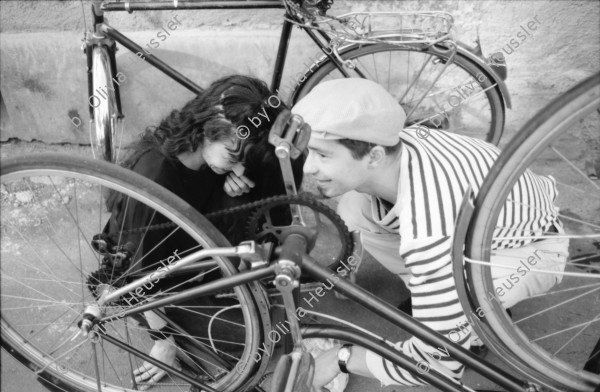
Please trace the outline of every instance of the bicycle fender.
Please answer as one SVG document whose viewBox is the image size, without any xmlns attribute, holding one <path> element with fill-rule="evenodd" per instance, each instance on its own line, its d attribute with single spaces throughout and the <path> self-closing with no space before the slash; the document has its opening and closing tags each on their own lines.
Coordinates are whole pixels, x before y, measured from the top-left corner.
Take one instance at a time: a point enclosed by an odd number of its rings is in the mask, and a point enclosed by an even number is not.
<svg viewBox="0 0 600 392">
<path fill-rule="evenodd" d="M 491 81 L 497 85 L 500 91 L 500 95 L 505 105 L 509 110 L 512 106 L 508 90 L 505 83 L 502 79 L 490 65 L 484 61 L 484 59 L 478 56 L 461 45 L 457 45 L 457 51 L 462 55 L 478 65 L 479 66 L 484 69 Z"/>
<path fill-rule="evenodd" d="M 291 95 L 289 99 L 289 103 L 291 104 L 296 102 L 298 93 L 301 91 L 304 85 L 309 79 L 310 75 L 316 71 L 329 60 L 329 57 L 324 53 L 311 63 L 301 77 L 297 78 L 296 82 L 293 86 L 293 90 Z M 341 56 L 350 51 L 358 48 L 360 44 L 351 43 L 343 45 L 338 48 L 338 52 Z M 297 76 L 300 74 L 298 72 Z"/>
<path fill-rule="evenodd" d="M 510 96 L 506 85 L 500 76 L 480 57 L 460 45 L 457 45 L 457 51 L 466 58 L 473 62 L 485 71 L 490 80 L 498 86 L 501 98 L 506 108 L 511 109 L 512 107 Z M 309 78 L 310 75 L 321 67 L 325 63 L 329 61 L 329 57 L 324 54 L 314 61 L 304 73 L 301 78 L 298 78 L 290 98 L 290 102 L 296 102 L 297 98 L 297 94 L 301 91 L 303 86 Z M 358 48 L 362 45 L 359 44 L 349 44 L 341 46 L 338 50 L 339 54 L 343 55 L 348 52 Z"/>
</svg>

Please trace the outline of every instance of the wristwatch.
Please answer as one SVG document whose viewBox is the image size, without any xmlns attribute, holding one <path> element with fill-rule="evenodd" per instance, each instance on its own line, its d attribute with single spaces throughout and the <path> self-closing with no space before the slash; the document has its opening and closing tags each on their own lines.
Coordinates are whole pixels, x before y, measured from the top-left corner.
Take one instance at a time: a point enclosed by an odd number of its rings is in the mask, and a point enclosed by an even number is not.
<svg viewBox="0 0 600 392">
<path fill-rule="evenodd" d="M 347 368 L 347 363 L 351 357 L 353 344 L 344 344 L 338 351 L 337 355 L 339 368 L 343 374 L 344 373 L 349 374 L 349 372 Z"/>
<path fill-rule="evenodd" d="M 168 324 L 163 327 L 162 328 L 157 330 L 153 329 L 148 329 L 149 334 L 151 339 L 154 341 L 161 340 L 165 340 L 169 338 L 173 333 L 174 331 Z"/>
</svg>

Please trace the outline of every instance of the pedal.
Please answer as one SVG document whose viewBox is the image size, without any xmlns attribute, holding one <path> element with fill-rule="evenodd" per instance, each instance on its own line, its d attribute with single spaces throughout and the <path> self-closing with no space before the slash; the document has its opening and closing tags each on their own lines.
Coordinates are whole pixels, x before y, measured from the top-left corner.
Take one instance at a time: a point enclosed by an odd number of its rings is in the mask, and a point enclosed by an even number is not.
<svg viewBox="0 0 600 392">
<path fill-rule="evenodd" d="M 292 160 L 298 158 L 307 147 L 309 142 L 311 129 L 309 125 L 305 123 L 301 117 L 297 115 L 292 115 L 288 109 L 279 114 L 269 134 L 269 143 L 275 146 L 276 155 L 280 158 L 282 158 L 289 154 Z"/>
</svg>

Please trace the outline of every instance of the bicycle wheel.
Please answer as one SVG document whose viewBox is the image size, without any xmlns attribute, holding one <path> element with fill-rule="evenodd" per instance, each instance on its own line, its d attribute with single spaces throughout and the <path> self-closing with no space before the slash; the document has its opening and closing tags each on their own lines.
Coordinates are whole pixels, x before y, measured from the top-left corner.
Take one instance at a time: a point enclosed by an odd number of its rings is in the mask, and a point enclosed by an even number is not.
<svg viewBox="0 0 600 392">
<path fill-rule="evenodd" d="M 111 69 L 110 59 L 107 48 L 102 46 L 98 46 L 93 49 L 92 60 L 92 93 L 88 99 L 93 113 L 93 120 L 90 131 L 90 140 L 94 157 L 103 159 L 109 162 L 116 162 L 118 158 L 118 152 L 120 149 L 120 141 L 117 140 L 117 126 L 121 122 L 117 105 L 115 89 L 115 85 L 119 80 L 113 81 Z"/>
<path fill-rule="evenodd" d="M 102 161 L 54 154 L 45 154 L 8 160 L 2 164 L 1 173 L 1 318 L 2 346 L 33 370 L 43 381 L 68 390 L 87 391 L 119 391 L 136 389 L 132 374 L 144 362 L 140 353 L 147 354 L 153 346 L 145 314 L 112 319 L 101 325 L 106 337 L 95 332 L 89 340 L 78 336 L 78 323 L 86 306 L 95 303 L 99 292 L 120 287 L 134 276 L 143 276 L 174 260 L 153 260 L 158 248 L 168 245 L 168 239 L 181 233 L 189 241 L 190 247 L 173 249 L 173 255 L 180 257 L 195 249 L 229 245 L 224 237 L 199 213 L 172 193 L 138 174 Z M 243 390 L 257 377 L 269 355 L 270 346 L 264 339 L 264 318 L 269 316 L 267 306 L 257 285 L 253 284 L 164 307 L 169 323 L 181 326 L 174 334 L 178 344 L 178 357 L 186 375 L 217 390 Z M 133 262 L 120 266 L 98 253 L 91 244 L 94 235 L 101 232 L 110 214 L 105 208 L 107 191 L 121 192 L 126 207 L 150 213 L 149 226 L 160 220 L 162 226 L 153 228 L 163 240 L 150 250 L 141 246 L 134 250 L 135 264 L 145 258 L 144 269 L 134 268 Z M 196 287 L 215 278 L 234 274 L 236 269 L 228 258 L 215 257 L 203 270 L 157 281 L 139 288 L 106 307 L 104 316 L 117 315 L 133 306 L 168 296 L 190 286 Z M 180 391 L 191 385 L 175 375 L 168 375 L 152 390 L 165 391 Z M 151 235 L 151 228 L 145 227 L 138 229 L 141 238 Z"/>
<path fill-rule="evenodd" d="M 488 175 L 477 198 L 474 213 L 469 227 L 465 249 L 469 287 L 475 297 L 481 317 L 492 332 L 491 346 L 496 339 L 527 365 L 545 376 L 549 381 L 547 386 L 559 391 L 591 391 L 600 386 L 600 375 L 587 371 L 592 360 L 598 361 L 600 354 L 596 345 L 600 335 L 600 186 L 598 178 L 600 171 L 600 74 L 596 74 L 558 98 L 527 123 L 500 156 Z M 554 203 L 559 209 L 557 213 L 565 232 L 557 230 L 550 234 L 526 230 L 526 223 L 520 226 L 521 234 L 507 234 L 501 212 L 529 214 L 533 205 L 513 202 L 516 192 L 526 192 L 518 183 L 520 176 L 530 172 L 554 177 L 558 194 Z M 502 268 L 497 262 L 503 240 L 527 241 L 529 246 L 542 250 L 545 262 L 539 254 L 519 256 L 523 265 L 521 270 L 504 272 L 493 281 L 490 265 L 501 272 Z M 528 274 L 536 278 L 550 274 L 551 278 L 545 288 L 541 287 L 511 308 L 512 318 L 506 312 L 502 303 L 503 297 L 512 290 L 520 291 L 519 282 L 529 279 Z M 568 260 L 558 257 L 561 251 L 554 249 L 544 250 L 548 243 L 564 241 L 562 246 L 566 248 L 566 237 L 570 243 Z M 534 268 L 546 273 L 535 273 Z"/>
<path fill-rule="evenodd" d="M 360 71 L 366 77 L 384 86 L 398 101 L 406 111 L 408 126 L 417 123 L 482 139 L 497 145 L 503 133 L 505 115 L 503 101 L 498 88 L 489 74 L 460 53 L 448 49 L 439 45 L 434 47 L 414 46 L 398 46 L 378 43 L 349 49 L 340 53 L 342 59 L 354 61 L 355 70 L 346 69 L 352 77 L 361 77 L 356 71 Z M 326 59 L 306 80 L 293 95 L 295 103 L 322 81 L 344 77 L 331 60 Z"/>
</svg>

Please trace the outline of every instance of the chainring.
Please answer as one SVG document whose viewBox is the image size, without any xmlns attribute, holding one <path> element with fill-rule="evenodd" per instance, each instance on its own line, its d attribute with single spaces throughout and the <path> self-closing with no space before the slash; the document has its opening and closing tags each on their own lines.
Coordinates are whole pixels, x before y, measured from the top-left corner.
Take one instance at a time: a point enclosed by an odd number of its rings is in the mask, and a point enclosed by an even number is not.
<svg viewBox="0 0 600 392">
<path fill-rule="evenodd" d="M 302 234 L 309 235 L 314 234 L 315 238 L 309 238 L 309 253 L 320 232 L 321 221 L 317 221 L 316 230 L 314 226 L 306 225 L 279 225 L 271 223 L 270 214 L 271 210 L 285 206 L 296 205 L 307 207 L 315 213 L 325 216 L 333 225 L 336 231 L 336 236 L 339 240 L 341 244 L 341 248 L 339 252 L 328 267 L 335 270 L 339 266 L 341 261 L 345 261 L 352 255 L 354 244 L 351 234 L 344 222 L 335 211 L 309 194 L 299 194 L 301 195 L 288 196 L 284 195 L 270 198 L 269 202 L 262 205 L 254 211 L 250 217 L 246 226 L 246 235 L 249 240 L 253 240 L 260 243 L 269 241 L 273 242 L 282 243 L 284 237 L 291 233 L 298 232 Z M 265 218 L 269 215 L 269 219 Z"/>
</svg>

